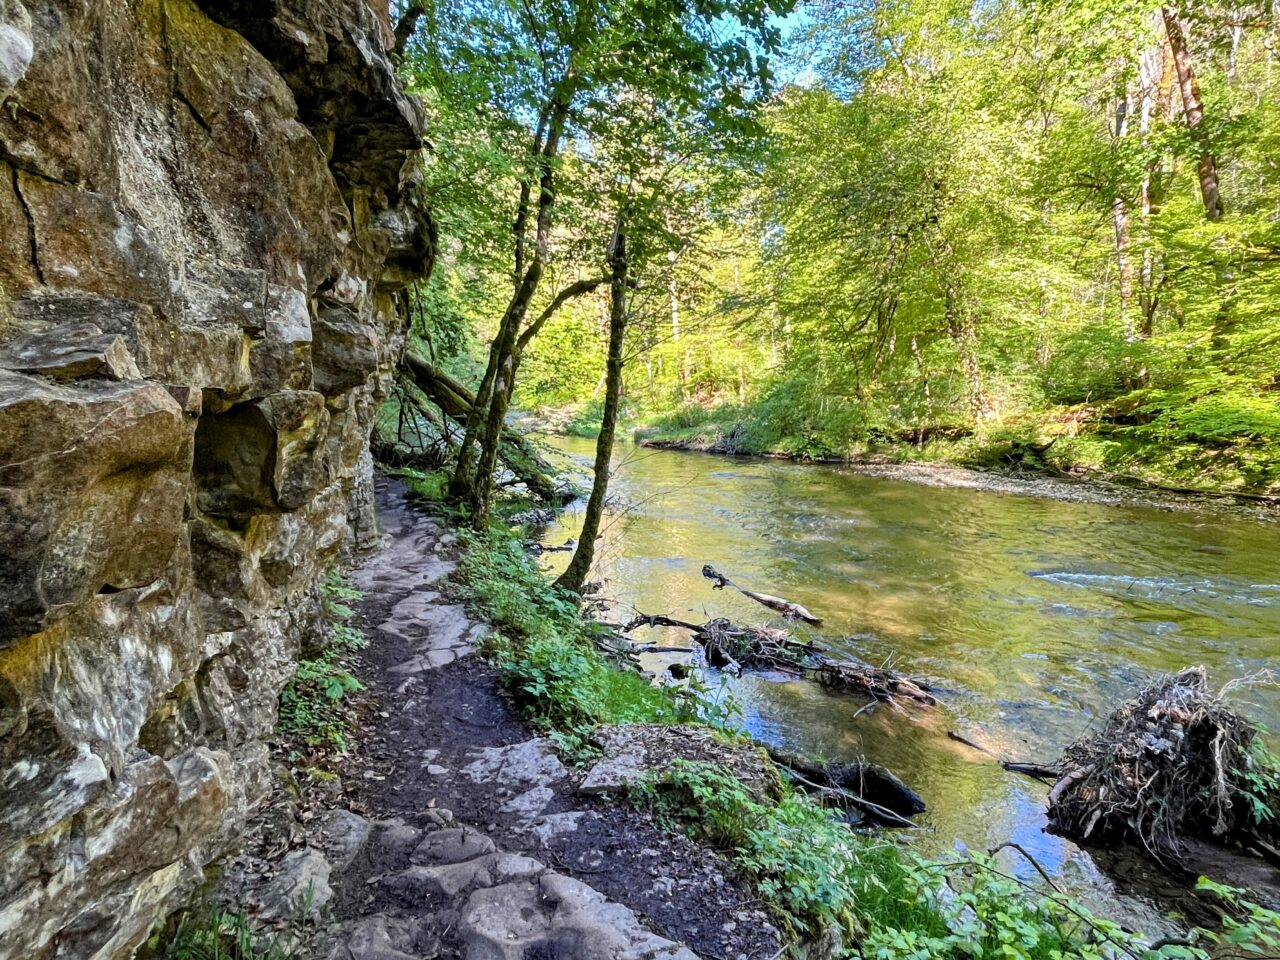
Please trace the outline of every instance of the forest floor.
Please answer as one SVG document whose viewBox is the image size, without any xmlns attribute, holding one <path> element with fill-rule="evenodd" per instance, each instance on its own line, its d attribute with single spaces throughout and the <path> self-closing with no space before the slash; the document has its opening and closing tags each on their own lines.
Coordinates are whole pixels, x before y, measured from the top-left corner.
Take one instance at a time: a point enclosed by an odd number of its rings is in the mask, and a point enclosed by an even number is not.
<svg viewBox="0 0 1280 960">
<path fill-rule="evenodd" d="M 308 816 L 293 850 L 272 862 L 243 856 L 229 873 L 252 881 L 233 895 L 261 915 L 283 917 L 301 907 L 326 918 L 312 955 L 337 960 L 557 957 L 568 960 L 695 960 L 694 956 L 732 960 L 760 960 L 779 953 L 780 937 L 756 896 L 726 875 L 724 861 L 686 837 L 660 828 L 623 798 L 581 794 L 584 770 L 566 767 L 548 741 L 530 730 L 500 688 L 498 671 L 478 655 L 488 629 L 443 595 L 460 545 L 396 480 L 378 479 L 384 546 L 354 567 L 349 580 L 364 596 L 351 604 L 370 641 L 359 675 L 371 698 L 358 744 L 343 761 L 342 783 L 331 808 Z M 270 810 L 262 818 L 264 836 L 280 836 Z"/>
</svg>

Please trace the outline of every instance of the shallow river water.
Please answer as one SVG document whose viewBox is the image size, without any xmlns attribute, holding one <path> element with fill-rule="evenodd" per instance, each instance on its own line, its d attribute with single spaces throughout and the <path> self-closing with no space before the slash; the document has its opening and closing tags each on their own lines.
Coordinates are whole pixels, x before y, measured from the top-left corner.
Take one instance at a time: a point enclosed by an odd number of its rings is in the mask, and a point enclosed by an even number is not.
<svg viewBox="0 0 1280 960">
<path fill-rule="evenodd" d="M 817 633 L 832 649 L 929 679 L 945 705 L 938 711 L 861 710 L 864 700 L 828 694 L 810 682 L 747 674 L 728 687 L 744 709 L 744 726 L 760 739 L 826 759 L 868 758 L 889 766 L 920 792 L 930 806 L 915 842 L 931 855 L 962 847 L 983 851 L 1014 840 L 1085 897 L 1139 921 L 1150 909 L 1139 900 L 1118 897 L 1084 852 L 1043 830 L 1045 788 L 946 736 L 951 729 L 1011 759 L 1051 761 L 1068 742 L 1095 727 L 1146 679 L 1161 672 L 1204 663 L 1214 684 L 1280 665 L 1280 525 L 1220 516 L 931 487 L 859 474 L 849 469 L 618 446 L 611 491 L 616 500 L 596 556 L 614 619 L 627 620 L 635 610 L 699 621 L 717 615 L 748 623 L 779 622 L 770 612 L 730 590 L 714 590 L 700 570 L 708 562 L 740 585 L 801 603 L 826 621 Z M 1280 695 L 1273 688 L 1245 690 L 1251 714 L 1280 731 Z M 581 471 L 588 471 L 595 442 L 558 437 L 551 442 Z M 571 507 L 546 533 L 544 542 L 555 546 L 576 535 L 580 517 Z M 638 630 L 635 638 L 687 644 L 682 632 Z M 568 554 L 548 554 L 546 564 L 561 568 Z M 1031 866 L 1011 860 L 1009 866 L 1030 877 Z"/>
</svg>

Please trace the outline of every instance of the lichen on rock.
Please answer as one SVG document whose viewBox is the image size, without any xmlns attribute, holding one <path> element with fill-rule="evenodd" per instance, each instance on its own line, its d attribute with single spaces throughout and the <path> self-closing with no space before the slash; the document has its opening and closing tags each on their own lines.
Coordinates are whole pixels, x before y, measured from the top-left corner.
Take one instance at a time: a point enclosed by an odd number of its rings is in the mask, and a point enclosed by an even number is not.
<svg viewBox="0 0 1280 960">
<path fill-rule="evenodd" d="M 385 14 L 363 0 L 87 0 L 0 0 L 0 754 L 0 960 L 128 956 L 159 918 L 180 904 L 236 835 L 270 780 L 265 740 L 302 636 L 319 610 L 314 587 L 354 527 L 370 543 L 368 435 L 374 409 L 404 342 L 399 291 L 430 270 L 435 233 L 416 196 L 417 155 L 424 143 L 423 113 L 401 90 L 387 52 Z"/>
</svg>

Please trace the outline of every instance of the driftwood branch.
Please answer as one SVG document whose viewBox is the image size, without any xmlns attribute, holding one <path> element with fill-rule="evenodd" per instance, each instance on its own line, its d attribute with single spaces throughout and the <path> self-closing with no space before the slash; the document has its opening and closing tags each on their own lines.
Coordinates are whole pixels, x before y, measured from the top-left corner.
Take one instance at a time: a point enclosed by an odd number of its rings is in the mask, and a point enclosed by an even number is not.
<svg viewBox="0 0 1280 960">
<path fill-rule="evenodd" d="M 640 614 L 619 628 L 619 633 L 626 634 L 641 626 L 666 626 L 689 631 L 705 652 L 708 663 L 715 667 L 778 670 L 808 677 L 833 690 L 864 694 L 899 709 L 897 698 L 905 698 L 926 706 L 934 706 L 938 702 L 923 682 L 902 676 L 890 670 L 853 661 L 833 658 L 824 648 L 810 642 L 797 640 L 785 631 L 761 627 L 742 626 L 720 617 L 698 624 L 662 615 Z"/>
<path fill-rule="evenodd" d="M 1054 783 L 1061 777 L 1063 772 L 1060 767 L 1030 762 L 1013 761 L 1003 757 L 975 742 L 953 731 L 947 731 L 948 738 L 986 755 L 997 761 L 1004 770 L 1024 775 L 1045 782 Z"/>
<path fill-rule="evenodd" d="M 740 587 L 708 564 L 702 568 L 702 575 L 715 583 L 715 589 L 721 589 L 728 585 L 743 595 L 789 618 L 802 620 L 813 625 L 822 625 L 822 620 L 811 613 L 803 606 L 772 595 L 759 593 Z"/>
</svg>

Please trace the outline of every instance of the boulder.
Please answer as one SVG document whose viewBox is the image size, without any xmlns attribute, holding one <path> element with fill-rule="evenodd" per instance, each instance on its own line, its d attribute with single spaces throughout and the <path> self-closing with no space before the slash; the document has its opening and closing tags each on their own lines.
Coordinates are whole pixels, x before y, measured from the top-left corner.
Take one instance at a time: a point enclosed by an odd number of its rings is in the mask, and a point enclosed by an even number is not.
<svg viewBox="0 0 1280 960">
<path fill-rule="evenodd" d="M 381 343 L 375 325 L 359 317 L 354 310 L 345 306 L 329 306 L 318 309 L 313 327 L 314 338 L 312 348 L 315 389 L 327 395 L 335 395 L 360 386 L 378 369 L 381 358 Z"/>
<path fill-rule="evenodd" d="M 714 763 L 726 769 L 740 780 L 749 791 L 762 801 L 775 794 L 778 787 L 777 773 L 772 764 L 760 749 L 749 744 L 727 740 L 709 728 L 690 725 L 621 724 L 599 726 L 592 732 L 591 741 L 602 750 L 602 757 L 589 769 L 578 789 L 581 794 L 598 794 L 622 791 L 638 780 L 651 775 L 660 775 L 677 761 Z"/>
<path fill-rule="evenodd" d="M 124 338 L 118 333 L 105 333 L 94 324 L 84 324 L 31 334 L 16 339 L 0 350 L 0 367 L 23 373 L 42 375 L 60 381 L 67 381 L 99 377 L 114 380 L 140 379 L 140 374 Z"/>
<path fill-rule="evenodd" d="M 116 591 L 153 582 L 166 570 L 182 535 L 182 515 L 190 478 L 193 424 L 167 390 L 153 383 L 93 381 L 62 385 L 0 370 L 0 595 L 8 599 L 8 616 L 0 618 L 0 645 L 42 630 L 72 607 L 105 590 Z"/>
</svg>

